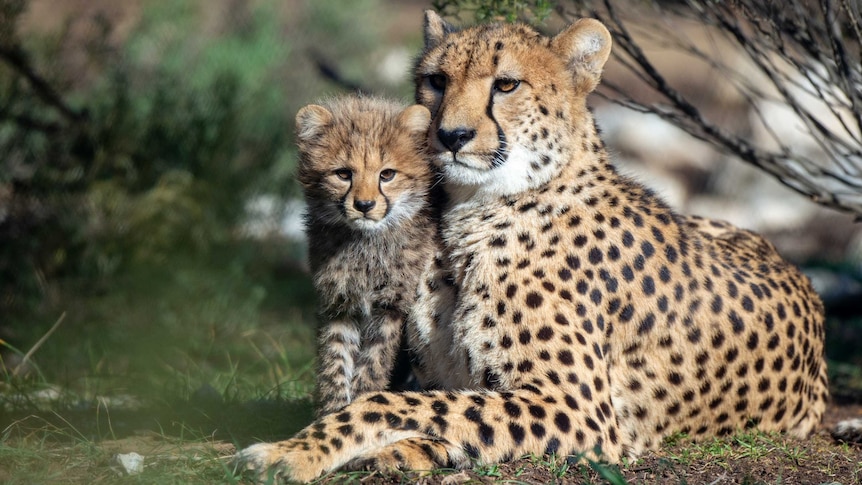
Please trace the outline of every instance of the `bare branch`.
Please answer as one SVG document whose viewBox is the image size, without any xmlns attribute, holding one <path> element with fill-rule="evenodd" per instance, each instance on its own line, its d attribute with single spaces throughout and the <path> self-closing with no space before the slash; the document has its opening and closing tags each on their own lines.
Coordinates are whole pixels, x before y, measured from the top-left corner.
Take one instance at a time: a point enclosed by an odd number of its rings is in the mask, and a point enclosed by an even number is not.
<svg viewBox="0 0 862 485">
<path fill-rule="evenodd" d="M 658 11 L 652 24 L 641 15 L 625 18 L 610 0 L 602 0 L 602 7 L 590 13 L 607 25 L 615 40 L 614 55 L 621 65 L 666 102 L 648 103 L 632 98 L 619 86 L 604 82 L 606 96 L 616 103 L 640 112 L 655 114 L 693 136 L 770 173 L 785 185 L 828 207 L 862 214 L 862 65 L 858 58 L 862 49 L 858 8 L 844 0 L 829 0 L 781 2 L 746 0 L 727 2 L 689 0 L 683 9 L 650 4 Z M 697 59 L 726 78 L 739 97 L 747 102 L 753 120 L 763 127 L 763 136 L 776 146 L 767 145 L 746 135 L 729 132 L 707 118 L 699 106 L 674 87 L 646 54 L 641 43 L 652 37 L 654 43 Z M 755 71 L 744 73 L 729 65 L 718 54 L 706 52 L 671 29 L 660 26 L 669 15 L 678 19 L 694 19 L 706 26 L 712 26 Z M 763 109 L 769 103 L 787 108 L 790 118 L 807 132 L 792 136 L 774 130 Z M 631 31 L 632 26 L 650 33 L 636 38 Z M 801 136 L 808 145 L 804 153 L 797 146 Z M 559 8 L 562 15 L 573 17 L 575 13 Z"/>
<path fill-rule="evenodd" d="M 26 79 L 32 88 L 35 94 L 47 104 L 55 109 L 65 118 L 72 123 L 77 122 L 84 121 L 86 117 L 83 113 L 75 110 L 66 104 L 49 83 L 36 72 L 29 63 L 23 50 L 18 45 L 4 45 L 0 47 L 0 58 L 14 70 Z"/>
</svg>

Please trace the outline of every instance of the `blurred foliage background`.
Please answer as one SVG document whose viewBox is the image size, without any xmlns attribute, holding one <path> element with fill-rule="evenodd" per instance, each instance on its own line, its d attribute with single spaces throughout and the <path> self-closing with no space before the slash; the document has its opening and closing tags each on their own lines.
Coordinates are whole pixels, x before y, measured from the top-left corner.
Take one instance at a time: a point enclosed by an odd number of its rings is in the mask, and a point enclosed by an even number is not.
<svg viewBox="0 0 862 485">
<path fill-rule="evenodd" d="M 320 97 L 344 91 L 344 79 L 362 80 L 366 89 L 410 99 L 408 50 L 390 46 L 419 42 L 422 2 L 412 2 L 398 11 L 413 17 L 409 28 L 399 29 L 373 19 L 386 6 L 380 0 L 360 0 L 346 9 L 341 1 L 144 0 L 123 2 L 104 1 L 0 0 L 0 295 L 0 355 L 7 385 L 30 381 L 59 384 L 76 398 L 115 393 L 188 395 L 206 383 L 222 394 L 252 395 L 307 394 L 311 380 L 314 298 L 305 273 L 302 235 L 281 230 L 285 224 L 296 226 L 293 117 L 298 108 Z M 62 325 L 22 364 L 24 354 L 63 315 Z M 405 59 L 385 72 L 376 66 L 388 58 Z M 241 380 L 255 382 L 244 389 Z"/>
</svg>

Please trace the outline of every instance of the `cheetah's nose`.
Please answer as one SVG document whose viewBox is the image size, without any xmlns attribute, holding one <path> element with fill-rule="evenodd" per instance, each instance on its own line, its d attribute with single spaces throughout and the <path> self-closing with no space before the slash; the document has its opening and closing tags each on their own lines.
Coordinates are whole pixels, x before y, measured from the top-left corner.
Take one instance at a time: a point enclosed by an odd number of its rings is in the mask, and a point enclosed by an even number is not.
<svg viewBox="0 0 862 485">
<path fill-rule="evenodd" d="M 371 210 L 376 204 L 376 202 L 372 200 L 355 200 L 353 204 L 354 208 L 360 211 L 364 214 Z"/>
<path fill-rule="evenodd" d="M 460 128 L 451 131 L 440 128 L 437 131 L 438 138 L 444 146 L 452 152 L 455 153 L 474 138 L 476 134 L 476 130 L 472 129 Z"/>
</svg>

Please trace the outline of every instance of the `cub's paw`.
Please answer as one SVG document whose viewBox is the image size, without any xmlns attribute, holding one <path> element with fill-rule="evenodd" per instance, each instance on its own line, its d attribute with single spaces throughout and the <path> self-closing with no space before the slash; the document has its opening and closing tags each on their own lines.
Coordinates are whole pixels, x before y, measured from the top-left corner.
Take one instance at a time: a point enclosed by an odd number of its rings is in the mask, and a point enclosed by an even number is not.
<svg viewBox="0 0 862 485">
<path fill-rule="evenodd" d="M 309 456 L 308 452 L 302 450 L 300 444 L 287 441 L 271 443 L 259 443 L 248 447 L 235 454 L 233 461 L 235 471 L 250 471 L 254 473 L 256 480 L 260 482 L 283 481 L 293 481 L 308 482 L 320 476 L 324 471 L 320 463 L 320 459 Z"/>
</svg>

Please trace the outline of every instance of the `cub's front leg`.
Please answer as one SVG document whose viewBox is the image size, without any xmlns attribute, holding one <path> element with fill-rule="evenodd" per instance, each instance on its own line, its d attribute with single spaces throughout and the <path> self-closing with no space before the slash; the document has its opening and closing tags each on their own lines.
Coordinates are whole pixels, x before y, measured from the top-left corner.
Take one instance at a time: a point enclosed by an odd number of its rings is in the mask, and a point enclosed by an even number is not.
<svg viewBox="0 0 862 485">
<path fill-rule="evenodd" d="M 316 379 L 316 396 L 319 403 L 318 416 L 327 414 L 342 408 L 355 399 L 356 395 L 353 388 L 353 380 L 356 373 L 356 358 L 359 354 L 361 338 L 359 326 L 348 319 L 336 319 L 325 324 L 321 327 L 318 341 L 318 367 Z"/>
<path fill-rule="evenodd" d="M 402 340 L 403 326 L 406 317 L 403 313 L 384 304 L 378 304 L 372 310 L 372 315 L 367 325 L 363 326 L 361 345 L 357 358 L 356 370 L 352 377 L 352 389 L 354 397 L 366 392 L 384 390 L 388 387 Z"/>
</svg>

